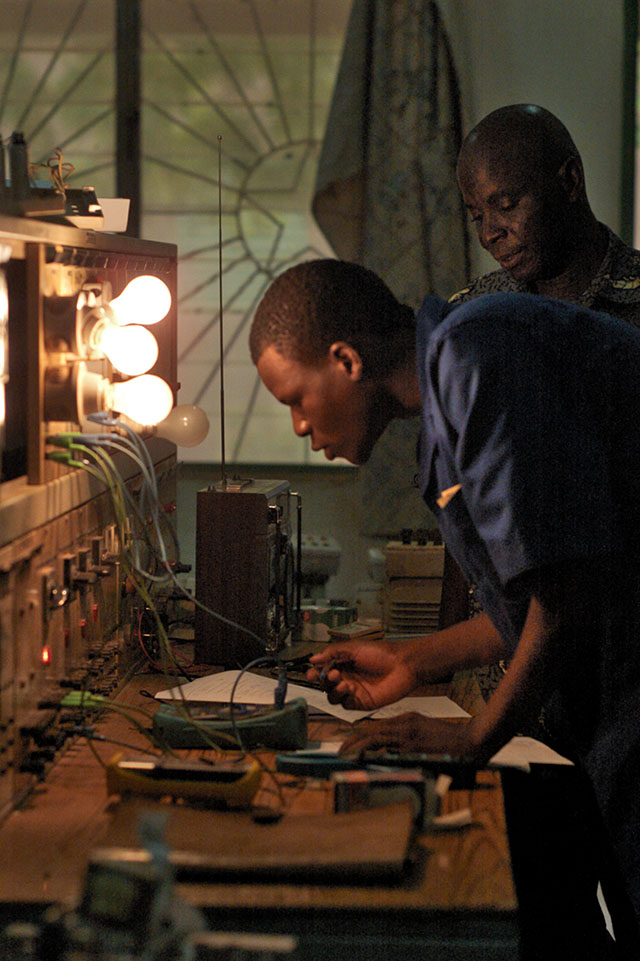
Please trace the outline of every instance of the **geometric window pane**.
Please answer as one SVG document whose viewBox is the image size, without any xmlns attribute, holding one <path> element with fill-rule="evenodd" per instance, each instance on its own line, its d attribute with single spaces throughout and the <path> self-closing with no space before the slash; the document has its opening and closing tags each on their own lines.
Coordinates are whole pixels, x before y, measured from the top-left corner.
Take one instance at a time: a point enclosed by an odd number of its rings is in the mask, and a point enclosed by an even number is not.
<svg viewBox="0 0 640 961">
<path fill-rule="evenodd" d="M 194 402 L 205 409 L 212 426 L 208 437 L 200 447 L 180 450 L 180 457 L 201 461 L 220 461 L 220 260 L 222 264 L 224 359 L 225 454 L 229 463 L 327 463 L 321 452 L 311 452 L 308 439 L 294 437 L 288 409 L 278 405 L 262 386 L 248 354 L 248 331 L 255 306 L 273 276 L 298 260 L 334 254 L 311 216 L 311 201 L 319 153 L 341 53 L 351 0 L 148 0 L 142 6 L 142 236 L 178 244 L 179 262 L 178 334 L 180 402 Z M 221 163 L 222 244 L 219 240 L 219 159 Z"/>
<path fill-rule="evenodd" d="M 56 147 L 62 151 L 64 162 L 73 165 L 74 171 L 65 178 L 71 186 L 93 185 L 99 196 L 115 196 L 114 70 L 114 5 L 98 0 L 3 0 L 0 24 L 0 128 L 5 142 L 13 131 L 23 131 L 29 150 L 31 164 L 44 163 L 55 155 Z M 48 180 L 47 170 L 36 170 L 37 179 Z"/>
</svg>

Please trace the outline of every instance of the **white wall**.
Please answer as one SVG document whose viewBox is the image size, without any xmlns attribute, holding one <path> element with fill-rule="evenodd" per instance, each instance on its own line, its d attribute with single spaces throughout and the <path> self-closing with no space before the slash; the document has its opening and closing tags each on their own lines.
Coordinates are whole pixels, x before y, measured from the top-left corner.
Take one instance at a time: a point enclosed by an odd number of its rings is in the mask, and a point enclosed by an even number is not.
<svg viewBox="0 0 640 961">
<path fill-rule="evenodd" d="M 620 219 L 620 179 L 622 148 L 623 0 L 468 0 L 440 0 L 440 7 L 451 41 L 461 86 L 465 132 L 490 111 L 507 103 L 534 102 L 554 112 L 568 127 L 584 160 L 589 199 L 597 217 L 618 231 Z M 484 252 L 477 262 L 478 270 L 493 269 L 496 265 Z"/>
</svg>

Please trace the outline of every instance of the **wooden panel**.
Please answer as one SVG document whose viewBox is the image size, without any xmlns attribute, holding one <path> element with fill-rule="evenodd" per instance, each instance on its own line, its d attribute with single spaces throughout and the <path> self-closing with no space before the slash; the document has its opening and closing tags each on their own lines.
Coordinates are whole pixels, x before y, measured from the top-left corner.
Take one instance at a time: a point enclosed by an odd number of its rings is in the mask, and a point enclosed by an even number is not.
<svg viewBox="0 0 640 961">
<path fill-rule="evenodd" d="M 139 849 L 137 830 L 141 817 L 151 812 L 168 814 L 166 835 L 178 869 L 185 873 L 219 881 L 261 880 L 269 883 L 280 880 L 302 883 L 386 883 L 402 877 L 410 851 L 414 815 L 411 803 L 393 804 L 380 808 L 334 814 L 286 814 L 275 823 L 259 823 L 247 812 L 194 810 L 179 804 L 169 805 L 132 799 L 121 801 L 101 845 L 107 849 Z"/>
</svg>

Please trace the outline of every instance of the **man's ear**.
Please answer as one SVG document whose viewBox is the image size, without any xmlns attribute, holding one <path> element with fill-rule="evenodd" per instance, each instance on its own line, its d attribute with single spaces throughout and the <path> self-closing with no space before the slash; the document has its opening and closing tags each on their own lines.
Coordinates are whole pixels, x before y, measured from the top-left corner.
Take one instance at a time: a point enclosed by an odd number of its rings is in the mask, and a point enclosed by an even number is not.
<svg viewBox="0 0 640 961">
<path fill-rule="evenodd" d="M 363 364 L 361 356 L 357 349 L 347 342 L 341 341 L 333 343 L 329 349 L 329 354 L 330 362 L 342 368 L 347 374 L 351 380 L 358 381 L 363 378 Z"/>
<path fill-rule="evenodd" d="M 558 176 L 561 184 L 570 202 L 574 201 L 584 193 L 585 189 L 585 180 L 583 167 L 579 159 L 573 156 L 569 156 L 563 163 L 559 169 Z"/>
</svg>

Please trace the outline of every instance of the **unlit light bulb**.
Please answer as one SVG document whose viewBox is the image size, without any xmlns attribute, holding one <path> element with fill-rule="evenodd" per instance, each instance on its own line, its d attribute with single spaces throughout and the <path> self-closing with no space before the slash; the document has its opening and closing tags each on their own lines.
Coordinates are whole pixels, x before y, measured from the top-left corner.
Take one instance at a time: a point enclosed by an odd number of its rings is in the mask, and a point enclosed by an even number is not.
<svg viewBox="0 0 640 961">
<path fill-rule="evenodd" d="M 156 339 L 150 331 L 139 325 L 131 325 L 123 327 L 112 325 L 104 326 L 96 338 L 96 345 L 107 357 L 113 366 L 121 373 L 132 376 L 146 373 L 155 363 L 158 357 L 158 344 Z"/>
<path fill-rule="evenodd" d="M 207 435 L 209 430 L 209 423 L 206 413 L 200 408 L 194 405 L 185 404 L 176 406 L 165 419 L 156 426 L 155 433 L 179 446 L 186 447 L 192 447 L 201 443 Z"/>
<path fill-rule="evenodd" d="M 133 323 L 139 323 L 148 326 L 159 322 L 165 317 L 171 306 L 171 295 L 168 287 L 160 278 L 150 275 L 142 275 L 132 279 L 119 296 L 112 300 L 109 305 L 117 323 L 122 326 Z"/>
<path fill-rule="evenodd" d="M 123 414 L 144 427 L 155 425 L 167 417 L 173 406 L 173 394 L 168 384 L 156 375 L 145 374 L 127 381 L 109 384 L 105 391 L 105 407 Z"/>
</svg>

